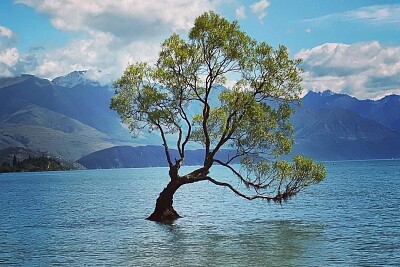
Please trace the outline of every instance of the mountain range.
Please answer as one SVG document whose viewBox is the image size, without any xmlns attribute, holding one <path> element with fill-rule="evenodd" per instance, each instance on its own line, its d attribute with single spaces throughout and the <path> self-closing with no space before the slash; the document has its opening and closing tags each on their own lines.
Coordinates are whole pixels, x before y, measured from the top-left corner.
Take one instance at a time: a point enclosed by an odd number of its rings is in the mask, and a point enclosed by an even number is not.
<svg viewBox="0 0 400 267">
<path fill-rule="evenodd" d="M 297 108 L 295 113 L 292 118 L 295 129 L 295 143 L 292 154 L 300 153 L 317 159 L 324 160 L 387 159 L 400 158 L 400 96 L 395 95 L 387 96 L 379 100 L 359 100 L 345 94 L 335 94 L 329 91 L 321 93 L 310 92 L 302 98 L 302 106 Z"/>
<path fill-rule="evenodd" d="M 51 81 L 30 75 L 23 75 L 19 77 L 0 79 L 0 149 L 12 146 L 16 146 L 45 152 L 49 152 L 53 155 L 71 160 L 76 160 L 92 152 L 117 145 L 130 145 L 149 144 L 148 138 L 155 137 L 150 135 L 133 140 L 129 132 L 120 122 L 119 116 L 108 108 L 113 91 L 109 86 L 103 86 L 97 83 L 85 79 L 85 72 L 73 72 L 68 75 L 57 78 Z"/>
<path fill-rule="evenodd" d="M 149 145 L 147 146 L 140 146 L 136 147 L 128 146 L 118 146 L 98 151 L 81 158 L 76 162 L 89 169 L 99 169 L 122 168 L 153 167 L 168 166 L 167 162 L 164 155 L 164 147 Z M 190 150 L 187 150 L 186 153 L 184 165 L 190 166 L 203 164 L 204 160 L 204 149 L 194 149 Z M 226 161 L 233 155 L 233 151 L 224 149 L 217 153 L 217 158 L 221 160 Z M 170 149 L 171 157 L 174 158 L 178 158 L 178 151 L 175 149 Z M 237 163 L 238 161 L 234 159 L 233 163 Z"/>
<path fill-rule="evenodd" d="M 165 162 L 157 158 L 164 155 L 159 154 L 161 141 L 157 135 L 146 132 L 133 140 L 126 127 L 121 124 L 118 115 L 108 107 L 113 93 L 112 88 L 87 79 L 83 70 L 50 80 L 44 79 L 29 75 L 11 78 L 0 78 L 0 149 L 11 147 L 19 147 L 34 151 L 47 152 L 57 157 L 80 162 L 85 166 L 84 160 L 90 158 L 90 168 L 103 167 L 149 166 L 149 161 Z M 292 118 L 295 129 L 295 143 L 292 154 L 300 153 L 321 160 L 373 159 L 400 158 L 400 96 L 395 95 L 387 96 L 379 100 L 360 100 L 345 94 L 336 94 L 328 91 L 322 93 L 310 92 L 304 96 L 300 107 L 295 107 L 296 111 Z M 150 145 L 144 148 L 129 148 L 125 146 L 136 147 Z M 103 160 L 101 165 L 96 165 L 96 156 L 99 162 Z M 94 152 L 98 152 L 93 155 L 87 156 Z M 142 154 L 136 153 L 142 150 Z M 130 157 L 132 162 L 128 162 Z"/>
</svg>

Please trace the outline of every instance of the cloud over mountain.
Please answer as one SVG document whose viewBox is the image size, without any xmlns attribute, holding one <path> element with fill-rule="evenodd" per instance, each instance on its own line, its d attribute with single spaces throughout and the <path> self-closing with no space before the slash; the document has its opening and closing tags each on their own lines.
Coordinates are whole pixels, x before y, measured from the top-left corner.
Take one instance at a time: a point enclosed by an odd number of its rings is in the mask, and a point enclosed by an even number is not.
<svg viewBox="0 0 400 267">
<path fill-rule="evenodd" d="M 129 62 L 145 61 L 151 64 L 156 61 L 161 42 L 173 32 L 186 33 L 198 15 L 209 10 L 230 10 L 235 13 L 236 18 L 257 23 L 265 21 L 270 23 L 269 19 L 274 17 L 278 4 L 267 0 L 242 1 L 226 0 L 179 0 L 157 1 L 121 0 L 123 1 L 105 0 L 101 1 L 93 0 L 82 1 L 74 0 L 44 1 L 40 0 L 14 0 L 14 3 L 27 6 L 46 17 L 46 23 L 49 19 L 52 25 L 59 30 L 71 33 L 68 40 L 61 46 L 49 48 L 44 44 L 38 48 L 20 48 L 19 39 L 15 32 L 19 30 L 6 27 L 0 25 L 0 77 L 9 76 L 16 76 L 22 73 L 28 73 L 51 79 L 76 70 L 92 70 L 99 82 L 111 82 L 120 76 Z M 344 92 L 360 98 L 377 98 L 390 93 L 400 93 L 400 47 L 393 46 L 384 46 L 385 40 L 353 44 L 327 43 L 314 47 L 315 43 L 310 44 L 308 49 L 302 50 L 295 56 L 304 60 L 303 67 L 306 71 L 303 76 L 305 88 L 319 91 L 329 89 L 336 92 Z M 358 8 L 301 21 L 316 22 L 326 21 L 330 28 L 331 22 L 357 21 L 357 25 L 361 24 L 370 26 L 376 30 L 381 27 L 372 27 L 372 23 L 391 26 L 399 24 L 400 5 L 376 5 Z M 302 33 L 306 32 L 310 40 L 321 33 L 321 25 L 315 24 L 302 25 Z M 273 16 L 266 17 L 268 10 Z M 280 35 L 272 31 L 269 35 Z M 272 4 L 274 9 L 270 11 Z"/>
<path fill-rule="evenodd" d="M 392 94 L 400 92 L 400 47 L 388 47 L 382 46 L 378 41 L 350 45 L 339 43 L 329 43 L 309 49 L 303 50 L 297 53 L 296 57 L 302 59 L 305 72 L 303 76 L 304 80 L 303 84 L 306 89 L 319 90 L 324 90 L 329 89 L 335 92 L 341 92 L 353 95 L 359 98 L 378 98 L 384 95 Z"/>
<path fill-rule="evenodd" d="M 47 1 L 35 0 L 16 0 L 17 3 L 26 5 L 49 17 L 54 27 L 60 30 L 78 33 L 79 38 L 72 39 L 63 47 L 55 49 L 31 53 L 29 58 L 36 60 L 37 66 L 31 65 L 29 72 L 44 77 L 53 78 L 75 70 L 87 69 L 100 70 L 104 77 L 98 77 L 104 80 L 114 79 L 121 75 L 128 62 L 139 61 L 156 62 L 160 42 L 173 32 L 185 32 L 192 27 L 195 18 L 203 12 L 215 9 L 216 2 L 209 0 L 175 0 L 163 1 L 149 0 L 145 1 L 133 0 L 118 1 L 110 0 L 97 1 L 93 0 L 82 1 L 74 0 Z M 15 68 L 16 60 L 11 61 L 11 54 L 15 57 L 21 57 L 15 49 L 8 51 L 7 55 L 0 54 L 0 65 L 4 63 L 6 55 L 9 68 L 14 68 L 13 74 L 19 74 Z M 0 68 L 0 76 L 5 76 L 1 71 L 5 68 Z"/>
</svg>

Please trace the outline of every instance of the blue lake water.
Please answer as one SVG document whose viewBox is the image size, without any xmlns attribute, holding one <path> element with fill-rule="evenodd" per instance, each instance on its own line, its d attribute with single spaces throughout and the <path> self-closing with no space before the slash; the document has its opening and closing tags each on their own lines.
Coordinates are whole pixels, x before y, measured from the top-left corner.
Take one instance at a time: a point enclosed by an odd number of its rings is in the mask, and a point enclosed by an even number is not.
<svg viewBox="0 0 400 267">
<path fill-rule="evenodd" d="M 283 205 L 261 201 L 247 201 L 236 196 L 226 189 L 204 182 L 188 185 L 179 190 L 175 198 L 175 208 L 182 217 L 170 226 L 144 220 L 154 209 L 155 200 L 168 181 L 166 168 L 104 170 L 11 174 L 0 174 L 0 265 L 33 266 L 266 266 L 400 266 L 400 161 L 387 161 L 326 162 L 328 176 L 321 184 L 312 187 Z M 229 173 L 217 167 L 212 173 L 218 177 L 226 177 Z"/>
</svg>

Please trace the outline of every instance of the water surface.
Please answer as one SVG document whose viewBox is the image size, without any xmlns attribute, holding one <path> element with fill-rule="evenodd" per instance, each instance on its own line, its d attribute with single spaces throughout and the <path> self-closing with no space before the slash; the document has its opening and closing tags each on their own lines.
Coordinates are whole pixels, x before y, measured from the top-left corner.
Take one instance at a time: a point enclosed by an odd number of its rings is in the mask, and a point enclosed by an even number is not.
<svg viewBox="0 0 400 267">
<path fill-rule="evenodd" d="M 229 191 L 206 182 L 188 185 L 178 191 L 175 200 L 175 208 L 183 217 L 171 225 L 150 222 L 144 219 L 152 212 L 156 198 L 167 182 L 167 170 L 163 168 L 5 174 L 0 176 L 0 264 L 22 266 L 173 266 L 400 266 L 400 161 L 326 162 L 328 174 L 326 180 L 282 205 L 260 201 L 246 201 L 234 195 Z M 230 173 L 216 167 L 212 174 L 225 177 Z"/>
</svg>

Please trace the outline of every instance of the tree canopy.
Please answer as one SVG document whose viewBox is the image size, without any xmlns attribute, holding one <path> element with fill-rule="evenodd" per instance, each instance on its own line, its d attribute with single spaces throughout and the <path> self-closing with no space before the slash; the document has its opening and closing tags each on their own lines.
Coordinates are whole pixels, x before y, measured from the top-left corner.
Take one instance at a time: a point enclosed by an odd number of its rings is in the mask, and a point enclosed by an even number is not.
<svg viewBox="0 0 400 267">
<path fill-rule="evenodd" d="M 143 62 L 129 64 L 124 73 L 115 83 L 115 94 L 111 101 L 110 107 L 118 112 L 122 119 L 129 127 L 134 135 L 143 130 L 158 132 L 161 137 L 169 167 L 170 182 L 158 199 L 155 212 L 148 218 L 160 221 L 178 216 L 172 207 L 172 195 L 183 184 L 205 181 L 228 188 L 238 195 L 247 199 L 264 199 L 278 201 L 291 197 L 306 187 L 319 182 L 325 177 L 325 170 L 323 165 L 301 156 L 296 156 L 290 161 L 281 160 L 281 156 L 289 153 L 293 145 L 293 127 L 289 120 L 294 108 L 290 106 L 299 102 L 302 93 L 299 60 L 289 58 L 288 49 L 283 45 L 275 49 L 264 42 L 258 42 L 242 31 L 236 21 L 230 22 L 216 13 L 210 12 L 198 16 L 186 39 L 174 33 L 162 43 L 157 63 L 153 66 Z M 186 174 L 180 174 L 180 168 L 185 159 L 188 142 L 200 143 L 204 148 L 204 164 L 194 171 Z M 209 170 L 214 165 L 220 165 L 228 169 L 227 175 L 233 175 L 247 187 L 242 192 L 231 184 L 211 177 Z M 229 159 L 218 159 L 218 151 L 227 148 L 234 151 Z M 170 147 L 177 148 L 180 158 L 171 159 Z M 170 134 L 177 136 L 175 145 L 167 141 Z M 163 196 L 168 187 L 172 193 L 171 201 Z M 164 203 L 164 207 L 159 210 L 156 217 L 157 207 Z M 232 163 L 240 162 L 239 168 Z"/>
</svg>

